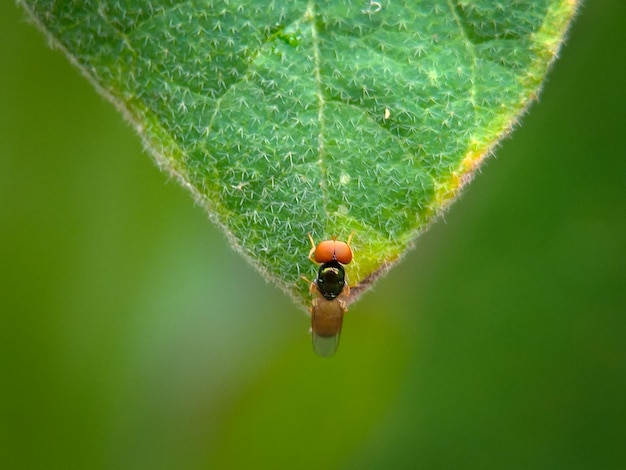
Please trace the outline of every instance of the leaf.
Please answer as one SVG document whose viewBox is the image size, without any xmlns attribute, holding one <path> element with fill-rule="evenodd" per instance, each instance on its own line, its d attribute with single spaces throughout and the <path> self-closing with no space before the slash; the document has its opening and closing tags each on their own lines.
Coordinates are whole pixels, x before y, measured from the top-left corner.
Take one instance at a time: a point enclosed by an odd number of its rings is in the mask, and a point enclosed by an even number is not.
<svg viewBox="0 0 626 470">
<path fill-rule="evenodd" d="M 353 232 L 354 259 L 347 269 L 357 295 L 401 257 L 418 235 L 453 200 L 500 138 L 507 134 L 537 93 L 549 66 L 556 55 L 577 5 L 575 0 L 533 0 L 498 3 L 490 0 L 374 1 L 243 1 L 105 0 L 97 2 L 78 0 L 21 0 L 34 19 L 104 95 L 126 114 L 161 167 L 187 187 L 231 241 L 253 264 L 303 304 L 309 303 L 308 285 L 301 276 L 314 277 L 316 268 L 307 258 L 310 247 L 308 232 L 318 241 L 334 237 L 345 240 Z"/>
</svg>

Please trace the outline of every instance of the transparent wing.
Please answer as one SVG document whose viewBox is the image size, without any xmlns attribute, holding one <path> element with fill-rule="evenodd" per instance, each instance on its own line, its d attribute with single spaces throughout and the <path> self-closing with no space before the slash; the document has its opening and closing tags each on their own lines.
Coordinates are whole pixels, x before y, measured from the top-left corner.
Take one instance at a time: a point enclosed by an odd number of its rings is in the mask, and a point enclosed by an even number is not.
<svg viewBox="0 0 626 470">
<path fill-rule="evenodd" d="M 316 354 L 323 357 L 329 357 L 334 355 L 338 348 L 340 336 L 340 332 L 332 336 L 323 336 L 316 334 L 314 331 L 312 334 L 312 342 L 313 348 Z"/>
<path fill-rule="evenodd" d="M 332 356 L 337 351 L 343 320 L 343 316 L 346 310 L 343 300 L 338 298 L 328 301 L 320 295 L 313 301 L 311 312 L 311 325 L 313 349 L 318 355 L 326 357 Z"/>
</svg>

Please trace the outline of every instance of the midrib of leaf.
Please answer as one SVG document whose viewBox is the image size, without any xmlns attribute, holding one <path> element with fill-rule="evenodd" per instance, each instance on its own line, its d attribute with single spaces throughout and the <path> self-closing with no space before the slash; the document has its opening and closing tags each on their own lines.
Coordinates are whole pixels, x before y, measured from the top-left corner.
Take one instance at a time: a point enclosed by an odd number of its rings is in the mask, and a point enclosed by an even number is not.
<svg viewBox="0 0 626 470">
<path fill-rule="evenodd" d="M 324 145 L 325 141 L 324 136 L 324 117 L 325 99 L 322 93 L 322 79 L 320 69 L 321 68 L 320 61 L 319 40 L 317 28 L 315 20 L 316 15 L 315 10 L 315 2 L 311 1 L 308 4 L 305 18 L 309 21 L 312 41 L 314 64 L 314 69 L 316 92 L 318 103 L 318 124 L 319 128 L 318 139 L 318 163 L 322 180 L 321 188 L 322 194 L 322 202 L 325 214 L 327 211 L 325 201 L 326 186 L 325 181 L 327 177 L 326 169 L 324 163 Z"/>
</svg>

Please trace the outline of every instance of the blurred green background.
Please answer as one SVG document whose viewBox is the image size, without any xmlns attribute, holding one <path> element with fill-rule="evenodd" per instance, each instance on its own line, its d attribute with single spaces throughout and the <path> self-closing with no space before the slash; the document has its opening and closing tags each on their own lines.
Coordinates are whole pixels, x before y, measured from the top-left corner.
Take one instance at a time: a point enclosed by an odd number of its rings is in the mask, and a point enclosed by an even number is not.
<svg viewBox="0 0 626 470">
<path fill-rule="evenodd" d="M 161 173 L 142 150 L 138 138 L 109 103 L 99 96 L 60 52 L 49 49 L 44 38 L 9 0 L 0 4 L 0 469 L 149 469 L 259 468 L 626 469 L 626 87 L 626 3 L 621 0 L 598 0 L 585 4 L 539 101 L 453 208 L 421 238 L 414 251 L 347 314 L 339 353 L 331 360 L 317 358 L 311 350 L 307 316 L 235 254 L 187 193 Z"/>
</svg>

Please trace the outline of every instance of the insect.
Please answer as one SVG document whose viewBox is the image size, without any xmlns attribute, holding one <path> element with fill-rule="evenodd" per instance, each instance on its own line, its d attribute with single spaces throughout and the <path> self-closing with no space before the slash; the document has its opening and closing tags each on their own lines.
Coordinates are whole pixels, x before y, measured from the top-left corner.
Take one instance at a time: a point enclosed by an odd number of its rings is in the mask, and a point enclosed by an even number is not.
<svg viewBox="0 0 626 470">
<path fill-rule="evenodd" d="M 339 241 L 334 239 L 322 241 L 317 246 L 309 233 L 312 247 L 308 258 L 314 263 L 320 265 L 315 279 L 310 285 L 310 291 L 313 296 L 312 304 L 310 309 L 311 317 L 311 326 L 313 349 L 319 356 L 331 356 L 337 351 L 343 320 L 343 316 L 347 309 L 347 300 L 349 296 L 350 289 L 347 283 L 344 265 L 350 263 L 353 257 L 350 245 L 353 234 L 349 237 L 347 242 Z"/>
</svg>

